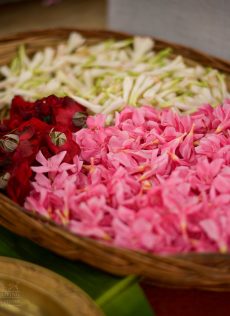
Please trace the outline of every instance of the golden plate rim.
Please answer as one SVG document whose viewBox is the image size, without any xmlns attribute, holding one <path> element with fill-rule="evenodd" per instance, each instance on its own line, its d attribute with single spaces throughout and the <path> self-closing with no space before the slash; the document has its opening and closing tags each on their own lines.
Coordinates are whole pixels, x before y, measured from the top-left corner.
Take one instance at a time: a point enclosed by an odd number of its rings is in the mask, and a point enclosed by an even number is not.
<svg viewBox="0 0 230 316">
<path fill-rule="evenodd" d="M 0 256 L 0 281 L 4 281 L 9 280 L 12 284 L 19 285 L 18 289 L 20 292 L 20 286 L 27 287 L 38 292 L 41 295 L 45 296 L 64 309 L 71 316 L 104 316 L 103 313 L 90 296 L 79 287 L 69 280 L 55 272 L 39 265 L 19 259 L 2 256 Z M 0 307 L 2 307 L 0 301 Z"/>
</svg>

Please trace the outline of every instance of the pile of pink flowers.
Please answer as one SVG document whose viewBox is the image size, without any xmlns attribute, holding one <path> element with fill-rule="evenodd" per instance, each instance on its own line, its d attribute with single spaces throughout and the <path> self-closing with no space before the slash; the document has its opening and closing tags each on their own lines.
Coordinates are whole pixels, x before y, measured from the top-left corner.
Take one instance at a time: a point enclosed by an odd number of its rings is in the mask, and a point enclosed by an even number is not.
<svg viewBox="0 0 230 316">
<path fill-rule="evenodd" d="M 158 253 L 209 252 L 219 251 L 224 252 L 230 250 L 230 100 L 214 109 L 207 104 L 190 116 L 181 116 L 170 110 L 157 111 L 151 107 L 134 108 L 128 107 L 117 114 L 114 126 L 105 126 L 105 116 L 88 117 L 87 127 L 73 134 L 73 138 L 80 148 L 80 154 L 75 156 L 70 163 L 62 162 L 67 152 L 63 151 L 47 159 L 40 150 L 37 156 L 39 165 L 32 167 L 35 176 L 31 191 L 25 202 L 25 208 L 39 213 L 65 226 L 71 231 L 79 235 L 91 237 L 118 246 Z"/>
</svg>

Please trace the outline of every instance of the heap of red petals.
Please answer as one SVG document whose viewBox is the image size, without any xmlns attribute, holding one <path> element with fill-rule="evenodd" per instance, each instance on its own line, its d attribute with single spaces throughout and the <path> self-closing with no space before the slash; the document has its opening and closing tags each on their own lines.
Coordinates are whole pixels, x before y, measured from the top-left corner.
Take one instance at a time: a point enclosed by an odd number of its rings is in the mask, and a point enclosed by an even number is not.
<svg viewBox="0 0 230 316">
<path fill-rule="evenodd" d="M 226 100 L 224 104 L 214 109 L 209 105 L 204 106 L 191 116 L 181 116 L 170 110 L 157 111 L 151 107 L 134 108 L 128 107 L 118 114 L 114 126 L 104 127 L 105 117 L 101 115 L 87 118 L 88 128 L 82 129 L 74 134 L 74 141 L 80 148 L 80 154 L 73 157 L 66 162 L 67 150 L 58 153 L 49 158 L 41 151 L 37 155 L 38 164 L 31 168 L 36 175 L 32 184 L 33 188 L 26 200 L 25 207 L 29 210 L 35 211 L 65 226 L 73 232 L 83 236 L 87 236 L 106 241 L 119 246 L 149 251 L 154 253 L 201 252 L 230 251 L 230 101 Z"/>
<path fill-rule="evenodd" d="M 30 180 L 32 173 L 30 168 L 31 164 L 35 163 L 35 158 L 40 149 L 46 158 L 48 158 L 64 150 L 69 153 L 65 156 L 65 162 L 70 162 L 79 152 L 79 147 L 73 140 L 72 133 L 78 131 L 83 122 L 82 118 L 86 117 L 85 109 L 75 101 L 68 97 L 59 98 L 53 95 L 34 102 L 28 102 L 18 95 L 13 99 L 10 112 L 10 118 L 4 121 L 0 126 L 0 189 L 6 189 L 8 194 L 12 199 L 22 205 L 25 198 L 28 194 L 30 189 Z M 77 121 L 75 116 L 80 113 L 81 115 L 81 120 Z"/>
</svg>

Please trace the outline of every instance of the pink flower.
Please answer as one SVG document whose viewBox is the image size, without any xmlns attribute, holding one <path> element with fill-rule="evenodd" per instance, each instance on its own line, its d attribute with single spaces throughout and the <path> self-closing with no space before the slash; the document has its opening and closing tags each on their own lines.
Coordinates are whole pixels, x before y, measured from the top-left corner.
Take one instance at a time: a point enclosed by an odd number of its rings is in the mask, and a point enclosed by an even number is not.
<svg viewBox="0 0 230 316">
<path fill-rule="evenodd" d="M 192 127 L 192 128 L 188 134 L 187 134 L 182 143 L 179 147 L 179 151 L 183 159 L 187 160 L 185 161 L 189 161 L 193 162 L 195 159 L 194 139 L 194 127 Z"/>
<path fill-rule="evenodd" d="M 82 129 L 74 135 L 76 143 L 78 144 L 81 150 L 81 152 L 80 157 L 84 160 L 90 163 L 90 159 L 93 157 L 95 161 L 100 161 L 101 157 L 106 153 L 106 149 L 104 143 L 106 136 L 104 132 L 102 131 L 94 131 L 86 129 Z"/>
<path fill-rule="evenodd" d="M 193 122 L 195 122 L 195 132 L 198 133 L 205 133 L 211 130 L 216 127 L 218 126 L 216 125 L 213 126 L 214 121 L 213 108 L 211 105 L 207 104 L 205 105 L 200 107 L 197 111 L 191 115 Z"/>
<path fill-rule="evenodd" d="M 202 180 L 202 183 L 205 183 L 209 185 L 213 182 L 214 179 L 220 171 L 222 166 L 224 162 L 223 159 L 218 159 L 214 160 L 210 163 L 209 163 L 207 158 L 204 158 L 199 160 L 196 166 L 196 171 L 198 178 Z"/>
<path fill-rule="evenodd" d="M 219 121 L 219 125 L 217 127 L 215 132 L 218 133 L 219 133 L 229 128 L 230 128 L 230 100 L 226 100 L 221 108 L 220 106 L 215 109 L 214 109 L 213 113 L 215 118 Z"/>
<path fill-rule="evenodd" d="M 53 172 L 55 173 L 58 171 L 64 171 L 72 169 L 75 166 L 67 163 L 62 163 L 63 160 L 66 154 L 66 151 L 61 152 L 56 155 L 51 157 L 51 158 L 46 159 L 44 155 L 43 155 L 41 151 L 40 150 L 36 157 L 36 160 L 43 166 L 33 167 L 31 168 L 34 172 L 39 173 Z"/>
<path fill-rule="evenodd" d="M 210 158 L 221 148 L 221 136 L 214 134 L 207 134 L 199 141 L 199 145 L 195 148 L 196 153 L 202 155 L 206 156 Z"/>
<path fill-rule="evenodd" d="M 44 216 L 45 217 L 50 218 L 49 212 L 44 202 L 47 194 L 47 191 L 43 190 L 41 190 L 40 193 L 36 191 L 32 191 L 28 197 L 27 198 L 24 205 L 25 208 L 31 211 L 36 212 Z"/>
<path fill-rule="evenodd" d="M 98 114 L 94 116 L 89 116 L 87 119 L 86 123 L 88 127 L 88 128 L 92 129 L 103 128 L 105 124 L 105 122 L 106 116 L 102 114 Z"/>
<path fill-rule="evenodd" d="M 105 126 L 105 116 L 88 117 L 88 127 L 73 134 L 74 142 L 80 146 L 80 154 L 72 159 L 69 164 L 63 162 L 65 151 L 47 160 L 40 151 L 36 160 L 42 165 L 31 167 L 36 174 L 32 183 L 32 190 L 26 200 L 25 207 L 50 218 L 76 234 L 97 239 L 121 247 L 161 254 L 192 252 L 211 252 L 216 251 L 225 252 L 230 249 L 230 147 L 229 102 L 216 108 L 206 105 L 190 116 L 181 116 L 170 110 L 159 111 L 146 106 L 137 109 L 128 107 L 117 115 L 114 126 Z"/>
<path fill-rule="evenodd" d="M 217 173 L 216 171 L 216 177 L 213 181 L 212 186 L 212 188 L 215 188 L 219 193 L 228 194 L 230 195 L 230 167 L 228 166 L 229 167 L 225 167 L 221 170 L 223 171 L 219 173 L 220 168 L 219 168 Z M 223 161 L 221 160 L 218 161 L 222 161 L 222 165 L 223 163 Z M 215 170 L 217 171 L 217 169 Z"/>
<path fill-rule="evenodd" d="M 91 225 L 87 225 L 82 222 L 73 220 L 71 220 L 68 226 L 69 230 L 75 234 L 88 237 L 92 237 L 102 239 L 108 239 L 108 238 L 107 234 L 103 231 L 103 229 L 94 226 L 90 224 Z"/>
</svg>

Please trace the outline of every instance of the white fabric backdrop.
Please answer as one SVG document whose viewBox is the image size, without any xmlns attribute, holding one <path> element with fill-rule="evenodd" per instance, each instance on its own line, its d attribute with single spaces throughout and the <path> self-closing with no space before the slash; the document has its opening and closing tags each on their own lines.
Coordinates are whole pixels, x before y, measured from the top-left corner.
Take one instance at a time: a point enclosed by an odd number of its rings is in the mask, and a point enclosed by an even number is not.
<svg viewBox="0 0 230 316">
<path fill-rule="evenodd" d="M 108 0 L 108 26 L 112 29 L 127 31 L 134 33 L 151 35 L 183 44 L 208 52 L 213 55 L 221 57 L 230 60 L 230 0 Z"/>
</svg>

